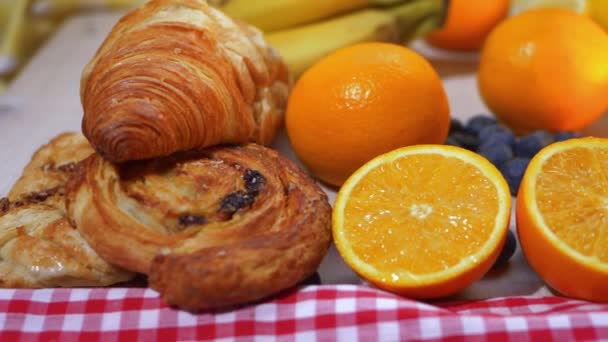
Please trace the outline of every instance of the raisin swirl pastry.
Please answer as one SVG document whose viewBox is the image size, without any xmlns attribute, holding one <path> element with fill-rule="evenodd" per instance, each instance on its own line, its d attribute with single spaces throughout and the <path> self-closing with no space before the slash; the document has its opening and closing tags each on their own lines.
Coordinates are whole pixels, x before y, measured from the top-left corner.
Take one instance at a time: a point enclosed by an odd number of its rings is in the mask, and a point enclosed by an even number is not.
<svg viewBox="0 0 608 342">
<path fill-rule="evenodd" d="M 241 146 L 222 146 L 176 154 L 164 158 L 115 164 L 97 155 L 89 157 L 68 184 L 67 203 L 69 216 L 94 249 L 106 259 L 127 269 L 149 275 L 149 285 L 158 291 L 167 303 L 191 310 L 205 310 L 247 303 L 258 300 L 295 285 L 315 273 L 331 242 L 330 209 L 327 196 L 316 183 L 292 162 L 271 149 L 252 143 Z"/>
<path fill-rule="evenodd" d="M 17 182 L 12 187 L 7 198 L 0 199 L 0 287 L 15 288 L 31 288 L 93 286 L 104 286 L 129 280 L 134 274 L 107 263 L 93 250 L 66 218 L 64 190 L 65 184 L 79 162 L 94 152 L 84 136 L 79 133 L 68 132 L 57 136 L 36 151 Z"/>
<path fill-rule="evenodd" d="M 202 0 L 153 0 L 123 17 L 111 31 L 83 72 L 81 83 L 81 100 L 84 112 L 82 124 L 83 131 L 98 153 L 111 161 L 118 162 L 165 156 L 175 152 L 229 143 L 255 142 L 268 145 L 272 141 L 283 119 L 291 78 L 285 64 L 272 47 L 266 43 L 261 32 L 252 26 L 234 21 Z"/>
</svg>

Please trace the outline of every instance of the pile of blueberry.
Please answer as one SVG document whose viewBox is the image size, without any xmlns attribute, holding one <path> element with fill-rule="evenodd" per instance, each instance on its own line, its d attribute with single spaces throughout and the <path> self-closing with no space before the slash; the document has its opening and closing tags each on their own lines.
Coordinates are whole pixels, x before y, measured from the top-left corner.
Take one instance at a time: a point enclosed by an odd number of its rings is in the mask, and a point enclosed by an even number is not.
<svg viewBox="0 0 608 342">
<path fill-rule="evenodd" d="M 523 175 L 532 157 L 544 147 L 551 143 L 578 137 L 578 132 L 564 131 L 552 133 L 543 130 L 539 130 L 522 136 L 516 136 L 513 131 L 501 124 L 494 118 L 486 114 L 479 114 L 471 118 L 464 124 L 456 119 L 452 119 L 450 131 L 444 144 L 459 146 L 480 154 L 493 163 L 502 173 L 509 185 L 511 194 L 516 195 Z"/>
<path fill-rule="evenodd" d="M 516 136 L 512 130 L 501 124 L 494 118 L 486 114 L 479 114 L 469 119 L 466 124 L 456 119 L 452 119 L 450 131 L 445 144 L 462 147 L 482 155 L 494 164 L 501 172 L 509 185 L 511 194 L 516 196 L 523 175 L 532 157 L 544 147 L 553 142 L 579 137 L 579 133 L 567 131 L 557 132 L 552 134 L 544 130 L 540 130 L 521 136 Z M 514 253 L 517 247 L 516 237 L 510 229 L 505 244 L 493 267 L 499 267 L 507 263 Z"/>
</svg>

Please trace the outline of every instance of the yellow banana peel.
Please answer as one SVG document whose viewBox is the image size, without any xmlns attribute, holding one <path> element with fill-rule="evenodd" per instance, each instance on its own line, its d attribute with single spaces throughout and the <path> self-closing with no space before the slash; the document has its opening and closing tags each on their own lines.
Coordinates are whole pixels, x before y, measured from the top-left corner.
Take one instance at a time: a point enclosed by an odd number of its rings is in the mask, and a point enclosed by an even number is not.
<svg viewBox="0 0 608 342">
<path fill-rule="evenodd" d="M 415 1 L 408 1 L 400 5 L 384 8 L 367 8 L 323 21 L 284 30 L 266 33 L 265 38 L 279 53 L 285 60 L 293 75 L 297 77 L 320 59 L 338 49 L 355 43 L 375 41 L 402 43 L 425 34 L 435 29 L 441 25 L 445 3 L 443 0 L 417 0 Z"/>
<path fill-rule="evenodd" d="M 39 18 L 28 15 L 29 0 L 17 0 L 9 5 L 5 2 L 0 3 L 0 16 L 2 19 L 0 26 L 0 76 L 3 76 L 3 82 L 8 82 L 16 73 L 24 63 L 37 49 L 41 44 L 54 30 L 58 24 L 56 21 L 48 18 Z"/>
<path fill-rule="evenodd" d="M 324 19 L 352 11 L 375 6 L 384 6 L 407 2 L 413 0 L 321 0 L 315 1 L 303 0 L 210 0 L 209 3 L 233 18 L 244 21 L 259 28 L 263 31 L 268 32 L 284 29 Z"/>
<path fill-rule="evenodd" d="M 26 19 L 24 31 L 22 35 L 23 39 L 22 46 L 19 56 L 21 60 L 27 59 L 35 53 L 39 47 L 56 29 L 59 25 L 59 21 L 54 19 L 45 17 L 41 18 L 31 16 Z"/>
<path fill-rule="evenodd" d="M 12 2 L 11 7 L 6 8 L 5 15 L 7 19 L 2 21 L 2 27 L 0 27 L 0 32 L 2 35 L 0 39 L 0 76 L 4 76 L 8 75 L 14 71 L 18 63 L 21 52 L 23 42 L 24 24 L 27 16 L 28 0 L 16 0 Z"/>
<path fill-rule="evenodd" d="M 608 34 L 608 0 L 591 0 L 590 7 L 590 13 L 591 17 L 605 29 Z"/>
</svg>

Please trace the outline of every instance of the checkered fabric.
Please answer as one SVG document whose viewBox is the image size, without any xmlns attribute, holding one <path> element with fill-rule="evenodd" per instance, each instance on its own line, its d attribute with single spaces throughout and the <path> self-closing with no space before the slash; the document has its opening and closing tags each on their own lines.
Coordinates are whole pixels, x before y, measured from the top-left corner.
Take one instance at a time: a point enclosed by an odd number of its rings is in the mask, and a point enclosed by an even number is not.
<svg viewBox="0 0 608 342">
<path fill-rule="evenodd" d="M 511 297 L 469 302 L 423 303 L 407 299 L 369 287 L 352 285 L 323 285 L 302 287 L 261 303 L 223 312 L 194 314 L 169 307 L 162 302 L 155 291 L 145 288 L 54 289 L 32 290 L 0 290 L 0 341 L 31 340 L 86 341 L 97 340 L 153 341 L 196 340 L 315 341 L 356 340 L 371 341 L 435 340 L 440 339 L 506 341 L 588 340 L 595 341 L 608 340 L 608 304 L 599 304 L 557 297 Z"/>
</svg>

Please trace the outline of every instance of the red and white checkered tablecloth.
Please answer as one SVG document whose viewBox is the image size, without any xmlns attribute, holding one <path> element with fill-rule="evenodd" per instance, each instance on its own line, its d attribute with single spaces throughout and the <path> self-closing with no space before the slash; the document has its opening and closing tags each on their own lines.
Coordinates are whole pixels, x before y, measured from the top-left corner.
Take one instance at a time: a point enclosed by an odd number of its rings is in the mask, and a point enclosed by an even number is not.
<svg viewBox="0 0 608 342">
<path fill-rule="evenodd" d="M 470 302 L 431 304 L 414 301 L 365 286 L 349 285 L 323 285 L 302 287 L 262 303 L 219 313 L 194 314 L 165 306 L 155 291 L 145 288 L 49 289 L 37 290 L 0 290 L 0 341 L 31 340 L 85 341 L 102 339 L 131 341 L 144 340 L 259 340 L 263 341 L 286 340 L 306 341 L 363 340 L 367 341 L 428 340 L 444 339 L 459 340 L 521 341 L 572 340 L 608 341 L 608 304 L 600 304 L 557 297 L 512 297 Z"/>
</svg>

